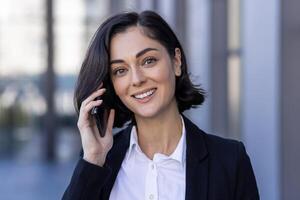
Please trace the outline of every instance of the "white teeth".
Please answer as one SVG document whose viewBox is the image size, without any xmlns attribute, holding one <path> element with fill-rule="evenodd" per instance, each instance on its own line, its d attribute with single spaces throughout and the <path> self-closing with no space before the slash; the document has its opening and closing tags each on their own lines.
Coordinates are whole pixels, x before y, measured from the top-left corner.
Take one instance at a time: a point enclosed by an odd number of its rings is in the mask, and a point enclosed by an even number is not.
<svg viewBox="0 0 300 200">
<path fill-rule="evenodd" d="M 146 92 L 138 95 L 134 95 L 135 98 L 141 99 L 151 95 L 154 93 L 154 89 L 151 90 Z"/>
</svg>

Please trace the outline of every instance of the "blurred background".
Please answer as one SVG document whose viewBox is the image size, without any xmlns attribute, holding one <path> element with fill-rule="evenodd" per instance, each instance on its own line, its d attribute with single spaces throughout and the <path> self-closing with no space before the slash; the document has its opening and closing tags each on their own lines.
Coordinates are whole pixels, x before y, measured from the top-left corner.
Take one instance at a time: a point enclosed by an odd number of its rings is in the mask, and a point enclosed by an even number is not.
<svg viewBox="0 0 300 200">
<path fill-rule="evenodd" d="M 300 128 L 300 94 L 299 90 L 300 76 L 300 1 L 286 0 L 110 0 L 0 0 L 0 183 L 0 199 L 7 200 L 23 199 L 34 200 L 47 200 L 60 199 L 69 182 L 80 151 L 80 138 L 76 125 L 77 119 L 72 100 L 76 79 L 89 42 L 96 29 L 106 17 L 121 11 L 130 11 L 155 10 L 165 18 L 179 37 L 186 52 L 192 80 L 207 90 L 207 100 L 202 107 L 184 113 L 205 131 L 218 135 L 243 141 L 250 156 L 255 173 L 262 200 L 300 200 L 300 136 L 298 132 Z"/>
</svg>

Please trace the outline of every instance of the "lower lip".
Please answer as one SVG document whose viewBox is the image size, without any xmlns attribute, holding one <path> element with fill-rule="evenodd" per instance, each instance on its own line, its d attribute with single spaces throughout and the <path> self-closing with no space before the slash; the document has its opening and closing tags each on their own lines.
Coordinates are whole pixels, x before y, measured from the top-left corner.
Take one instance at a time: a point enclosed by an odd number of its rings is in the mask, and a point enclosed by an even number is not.
<svg viewBox="0 0 300 200">
<path fill-rule="evenodd" d="M 152 94 L 148 96 L 141 99 L 138 99 L 134 97 L 132 97 L 140 103 L 146 103 L 151 100 L 151 98 L 155 95 L 153 94 L 157 91 L 155 90 Z"/>
</svg>

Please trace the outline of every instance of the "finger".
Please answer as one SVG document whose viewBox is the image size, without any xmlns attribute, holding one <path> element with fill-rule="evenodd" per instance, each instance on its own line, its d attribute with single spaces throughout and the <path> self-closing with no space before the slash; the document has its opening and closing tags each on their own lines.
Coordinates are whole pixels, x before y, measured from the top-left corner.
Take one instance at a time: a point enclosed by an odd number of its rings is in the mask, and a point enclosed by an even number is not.
<svg viewBox="0 0 300 200">
<path fill-rule="evenodd" d="M 98 97 L 102 95 L 103 95 L 106 90 L 105 88 L 100 88 L 102 89 L 97 90 L 94 92 L 82 102 L 82 104 L 83 106 L 88 104 L 90 102 L 94 100 Z"/>
<path fill-rule="evenodd" d="M 103 87 L 103 82 L 101 82 L 98 88 L 97 89 L 97 90 L 101 89 L 102 85 Z"/>
<path fill-rule="evenodd" d="M 98 96 L 103 95 L 103 93 L 107 90 L 104 88 L 100 88 L 102 89 L 97 90 L 94 92 L 89 96 L 82 102 L 82 105 L 86 105 L 87 104 L 91 101 L 95 100 Z"/>
<path fill-rule="evenodd" d="M 92 108 L 96 106 L 100 106 L 103 102 L 103 100 L 101 99 L 99 100 L 95 100 L 90 102 L 86 105 L 81 108 L 81 112 L 85 113 L 89 113 Z"/>
<path fill-rule="evenodd" d="M 79 120 L 81 121 L 82 120 L 84 121 L 89 119 L 90 117 L 90 111 L 93 107 L 98 106 L 100 106 L 102 104 L 103 100 L 94 100 L 96 101 L 91 101 L 90 103 L 85 106 L 81 107 L 80 112 Z"/>
<path fill-rule="evenodd" d="M 111 109 L 110 112 L 107 124 L 107 130 L 109 133 L 110 135 L 112 132 L 113 126 L 115 115 L 115 110 L 113 109 Z"/>
</svg>

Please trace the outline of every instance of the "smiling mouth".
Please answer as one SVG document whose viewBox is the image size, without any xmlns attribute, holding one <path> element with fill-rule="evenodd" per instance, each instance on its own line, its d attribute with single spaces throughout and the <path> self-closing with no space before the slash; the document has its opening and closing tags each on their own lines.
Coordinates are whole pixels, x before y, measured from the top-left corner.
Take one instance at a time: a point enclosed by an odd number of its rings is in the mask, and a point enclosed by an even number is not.
<svg viewBox="0 0 300 200">
<path fill-rule="evenodd" d="M 156 88 L 152 88 L 154 89 L 151 89 L 142 93 L 136 94 L 131 96 L 134 97 L 136 99 L 141 99 L 139 100 L 152 96 L 153 94 L 156 90 Z"/>
</svg>

